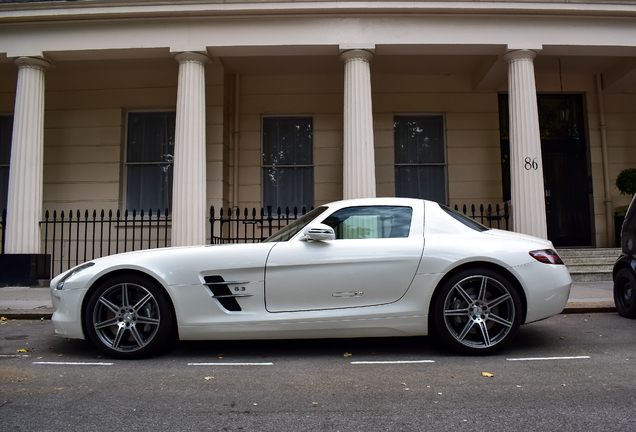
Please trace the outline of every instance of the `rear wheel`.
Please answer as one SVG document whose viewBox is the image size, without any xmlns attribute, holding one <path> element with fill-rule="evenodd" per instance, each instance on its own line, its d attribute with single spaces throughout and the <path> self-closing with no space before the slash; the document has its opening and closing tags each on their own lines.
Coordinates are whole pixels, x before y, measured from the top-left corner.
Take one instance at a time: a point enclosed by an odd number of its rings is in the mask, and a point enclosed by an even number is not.
<svg viewBox="0 0 636 432">
<path fill-rule="evenodd" d="M 513 337 L 521 322 L 521 300 L 513 284 L 502 275 L 489 269 L 468 269 L 455 274 L 442 285 L 434 300 L 433 311 L 434 327 L 436 334 L 446 345 L 459 352 L 472 355 L 482 355 L 489 354 L 499 349 Z"/>
<path fill-rule="evenodd" d="M 163 290 L 157 287 L 156 284 L 145 278 L 137 275 L 121 275 L 106 281 L 90 294 L 84 315 L 84 327 L 91 342 L 102 352 L 112 357 L 128 359 L 141 358 L 152 355 L 165 344 L 172 332 L 173 322 L 172 309 Z"/>
<path fill-rule="evenodd" d="M 636 294 L 635 290 L 636 286 L 634 274 L 629 268 L 623 268 L 618 271 L 614 280 L 614 299 L 617 310 L 621 316 L 629 318 L 636 318 Z"/>
</svg>

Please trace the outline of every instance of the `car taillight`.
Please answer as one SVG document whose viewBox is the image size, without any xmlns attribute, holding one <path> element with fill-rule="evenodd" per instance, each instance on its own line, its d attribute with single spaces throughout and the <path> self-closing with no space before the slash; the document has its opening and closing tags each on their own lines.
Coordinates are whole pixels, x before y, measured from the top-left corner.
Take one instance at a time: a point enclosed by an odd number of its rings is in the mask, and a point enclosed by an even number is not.
<svg viewBox="0 0 636 432">
<path fill-rule="evenodd" d="M 557 252 L 551 249 L 540 250 L 530 251 L 529 254 L 534 258 L 540 262 L 548 264 L 564 265 L 563 261 L 562 261 Z"/>
</svg>

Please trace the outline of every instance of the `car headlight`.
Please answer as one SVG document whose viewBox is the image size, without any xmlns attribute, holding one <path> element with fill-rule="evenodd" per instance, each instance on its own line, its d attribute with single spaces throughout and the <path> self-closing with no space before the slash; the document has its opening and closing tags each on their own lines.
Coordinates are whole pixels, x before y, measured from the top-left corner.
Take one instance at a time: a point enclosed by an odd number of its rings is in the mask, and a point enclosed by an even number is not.
<svg viewBox="0 0 636 432">
<path fill-rule="evenodd" d="M 84 270 L 91 267 L 96 264 L 93 262 L 87 262 L 72 269 L 65 274 L 56 285 L 56 289 L 59 290 L 63 289 L 65 281 L 66 281 L 75 275 Z"/>
</svg>

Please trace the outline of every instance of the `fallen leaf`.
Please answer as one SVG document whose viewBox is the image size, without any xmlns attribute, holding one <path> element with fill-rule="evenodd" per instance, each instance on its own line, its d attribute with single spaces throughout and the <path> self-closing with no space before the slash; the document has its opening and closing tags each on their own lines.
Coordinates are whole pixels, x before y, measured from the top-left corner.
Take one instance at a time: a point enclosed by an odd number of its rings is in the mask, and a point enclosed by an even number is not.
<svg viewBox="0 0 636 432">
<path fill-rule="evenodd" d="M 316 402 L 312 402 L 312 405 L 318 405 L 318 403 Z"/>
<path fill-rule="evenodd" d="M 210 376 L 203 378 L 206 380 L 210 380 L 214 378 Z"/>
<path fill-rule="evenodd" d="M 566 385 L 567 384 L 563 384 L 561 385 L 565 387 Z"/>
<path fill-rule="evenodd" d="M 408 391 L 410 389 L 408 388 L 404 388 L 405 391 Z"/>
<path fill-rule="evenodd" d="M 567 318 L 567 315 L 562 316 L 565 318 Z"/>
<path fill-rule="evenodd" d="M 565 338 L 566 337 L 561 337 L 558 339 L 564 340 Z"/>
<path fill-rule="evenodd" d="M 61 357 L 64 355 L 62 354 L 57 355 L 60 357 Z"/>
<path fill-rule="evenodd" d="M 344 357 L 351 357 L 352 355 L 351 353 L 347 352 L 345 354 L 344 352 Z"/>
<path fill-rule="evenodd" d="M 26 349 L 18 349 L 17 352 L 20 353 L 25 353 L 27 352 Z"/>
<path fill-rule="evenodd" d="M 456 376 L 452 376 L 453 379 L 456 379 Z"/>
<path fill-rule="evenodd" d="M 408 384 L 404 383 L 401 383 L 401 385 L 405 386 Z"/>
<path fill-rule="evenodd" d="M 482 372 L 481 375 L 484 377 L 494 377 L 494 375 L 490 373 L 486 372 Z"/>
<path fill-rule="evenodd" d="M 61 390 L 64 388 L 62 387 L 58 388 L 53 388 L 56 390 Z"/>
<path fill-rule="evenodd" d="M 0 316 L 0 320 L 3 321 L 7 321 L 7 318 L 3 316 L 1 318 Z"/>
<path fill-rule="evenodd" d="M 42 359 L 44 357 L 41 356 L 36 359 Z"/>
</svg>

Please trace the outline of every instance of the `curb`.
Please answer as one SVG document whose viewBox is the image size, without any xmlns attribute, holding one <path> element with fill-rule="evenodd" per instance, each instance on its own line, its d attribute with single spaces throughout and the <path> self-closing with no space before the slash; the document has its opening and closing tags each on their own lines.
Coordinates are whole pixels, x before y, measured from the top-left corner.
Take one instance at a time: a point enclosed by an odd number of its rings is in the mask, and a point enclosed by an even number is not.
<svg viewBox="0 0 636 432">
<path fill-rule="evenodd" d="M 568 302 L 565 307 L 561 313 L 616 313 L 617 311 L 614 302 L 604 301 L 602 302 Z"/>
<path fill-rule="evenodd" d="M 560 314 L 564 314 L 568 313 L 572 314 L 583 313 L 616 313 L 617 310 L 613 302 L 568 302 Z M 44 308 L 32 309 L 7 309 L 0 311 L 0 316 L 14 320 L 50 320 L 54 311 L 52 308 L 42 307 Z"/>
<path fill-rule="evenodd" d="M 35 309 L 6 309 L 0 311 L 0 316 L 4 317 L 8 320 L 39 320 L 43 319 L 46 320 L 50 320 L 54 311 L 52 308 L 39 308 Z"/>
</svg>

